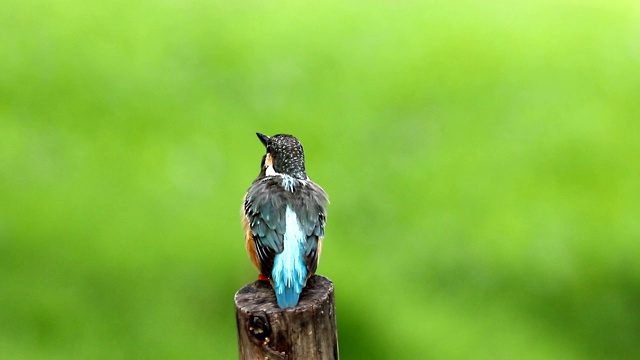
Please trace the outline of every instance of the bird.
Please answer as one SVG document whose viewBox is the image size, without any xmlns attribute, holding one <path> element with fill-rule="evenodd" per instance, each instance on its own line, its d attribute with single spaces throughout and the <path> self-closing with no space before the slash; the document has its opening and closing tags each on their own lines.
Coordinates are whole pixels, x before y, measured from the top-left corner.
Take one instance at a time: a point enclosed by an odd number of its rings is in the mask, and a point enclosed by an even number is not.
<svg viewBox="0 0 640 360">
<path fill-rule="evenodd" d="M 255 133 L 266 149 L 266 153 L 262 156 L 260 172 L 249 188 L 243 199 L 242 210 L 242 222 L 245 238 L 245 244 L 250 260 L 259 272 L 259 280 L 269 281 L 275 293 L 277 304 L 281 309 L 293 308 L 298 304 L 300 295 L 308 280 L 316 271 L 321 253 L 326 223 L 326 209 L 329 202 L 328 196 L 321 186 L 312 181 L 306 173 L 303 147 L 296 137 L 286 134 L 278 134 L 270 137 L 261 133 Z"/>
</svg>

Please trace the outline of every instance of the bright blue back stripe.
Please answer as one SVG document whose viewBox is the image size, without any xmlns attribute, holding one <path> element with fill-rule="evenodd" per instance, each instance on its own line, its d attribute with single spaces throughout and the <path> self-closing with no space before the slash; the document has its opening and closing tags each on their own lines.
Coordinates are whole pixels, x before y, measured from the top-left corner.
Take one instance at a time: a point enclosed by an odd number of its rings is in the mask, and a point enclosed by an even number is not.
<svg viewBox="0 0 640 360">
<path fill-rule="evenodd" d="M 306 237 L 300 226 L 296 213 L 289 207 L 287 207 L 285 217 L 284 249 L 281 253 L 275 256 L 272 274 L 272 278 L 274 282 L 274 288 L 278 304 L 282 308 L 294 307 L 298 303 L 300 294 L 306 280 L 307 272 L 306 266 L 303 259 L 304 245 Z"/>
</svg>

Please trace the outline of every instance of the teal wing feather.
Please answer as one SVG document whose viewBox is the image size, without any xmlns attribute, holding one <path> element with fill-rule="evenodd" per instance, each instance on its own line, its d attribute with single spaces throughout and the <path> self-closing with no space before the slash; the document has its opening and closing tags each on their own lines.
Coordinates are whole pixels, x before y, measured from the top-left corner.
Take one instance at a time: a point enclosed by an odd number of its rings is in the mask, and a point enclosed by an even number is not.
<svg viewBox="0 0 640 360">
<path fill-rule="evenodd" d="M 283 251 L 283 246 L 285 206 L 281 198 L 272 192 L 274 184 L 268 179 L 263 179 L 254 183 L 250 188 L 247 194 L 244 205 L 245 213 L 248 219 L 253 236 L 256 248 L 256 252 L 261 265 L 261 271 L 264 276 L 271 277 L 271 273 L 273 266 L 275 256 Z"/>
</svg>

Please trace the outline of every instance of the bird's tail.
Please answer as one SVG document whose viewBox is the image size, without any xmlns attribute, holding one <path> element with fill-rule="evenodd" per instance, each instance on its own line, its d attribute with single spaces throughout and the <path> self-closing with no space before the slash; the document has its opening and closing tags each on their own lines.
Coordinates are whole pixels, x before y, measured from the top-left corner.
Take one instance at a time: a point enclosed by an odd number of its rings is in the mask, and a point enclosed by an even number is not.
<svg viewBox="0 0 640 360">
<path fill-rule="evenodd" d="M 289 254 L 282 253 L 277 255 L 274 260 L 274 266 L 272 274 L 273 284 L 278 306 L 283 309 L 296 306 L 298 304 L 299 298 L 306 281 L 307 274 L 307 270 L 301 255 L 293 257 L 285 257 Z"/>
</svg>

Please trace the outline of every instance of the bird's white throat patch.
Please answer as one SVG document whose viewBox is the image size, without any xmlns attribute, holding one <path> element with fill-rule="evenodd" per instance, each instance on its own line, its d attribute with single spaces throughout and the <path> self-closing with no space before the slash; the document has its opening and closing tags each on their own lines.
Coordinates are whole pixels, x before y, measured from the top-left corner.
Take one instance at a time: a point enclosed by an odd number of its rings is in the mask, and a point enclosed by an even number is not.
<svg viewBox="0 0 640 360">
<path fill-rule="evenodd" d="M 293 192 L 296 184 L 300 183 L 304 185 L 306 181 L 296 179 L 289 175 L 276 172 L 272 165 L 268 165 L 265 170 L 265 176 L 280 176 L 282 180 L 282 186 L 286 191 Z"/>
<path fill-rule="evenodd" d="M 270 176 L 281 175 L 275 171 L 273 167 L 273 165 L 268 165 L 265 170 L 265 174 L 268 176 Z"/>
</svg>

